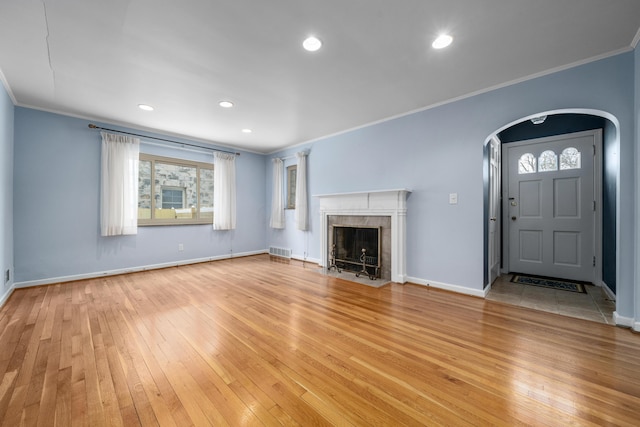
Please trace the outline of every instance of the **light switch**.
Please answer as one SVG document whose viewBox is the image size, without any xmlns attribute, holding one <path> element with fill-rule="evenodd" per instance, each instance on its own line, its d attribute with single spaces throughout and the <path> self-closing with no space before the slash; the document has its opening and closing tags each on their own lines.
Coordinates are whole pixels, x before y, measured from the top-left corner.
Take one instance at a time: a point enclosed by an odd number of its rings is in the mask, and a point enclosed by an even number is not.
<svg viewBox="0 0 640 427">
<path fill-rule="evenodd" d="M 458 194 L 456 193 L 450 193 L 449 196 L 449 204 L 457 204 L 458 202 Z"/>
</svg>

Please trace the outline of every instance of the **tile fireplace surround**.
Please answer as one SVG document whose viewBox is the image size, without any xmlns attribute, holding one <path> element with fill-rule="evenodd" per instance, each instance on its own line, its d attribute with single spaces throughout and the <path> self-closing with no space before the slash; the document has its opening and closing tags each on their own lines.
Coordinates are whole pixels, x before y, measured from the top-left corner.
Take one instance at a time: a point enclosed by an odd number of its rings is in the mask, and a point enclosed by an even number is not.
<svg viewBox="0 0 640 427">
<path fill-rule="evenodd" d="M 325 268 L 329 263 L 329 216 L 363 216 L 390 217 L 391 229 L 391 281 L 404 284 L 407 280 L 406 263 L 406 201 L 410 190 L 404 189 L 385 190 L 362 192 L 316 195 L 320 202 L 321 228 L 321 251 L 322 257 L 321 266 Z"/>
</svg>

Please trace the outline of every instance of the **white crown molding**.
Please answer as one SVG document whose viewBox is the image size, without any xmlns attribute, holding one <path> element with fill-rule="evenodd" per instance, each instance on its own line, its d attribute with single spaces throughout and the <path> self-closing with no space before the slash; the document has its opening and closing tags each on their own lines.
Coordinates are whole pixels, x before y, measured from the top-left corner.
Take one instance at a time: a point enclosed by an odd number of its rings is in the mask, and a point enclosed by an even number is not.
<svg viewBox="0 0 640 427">
<path fill-rule="evenodd" d="M 640 41 L 640 28 L 639 28 L 634 37 L 631 43 L 631 47 L 635 49 Z"/>
<path fill-rule="evenodd" d="M 94 122 L 98 126 L 108 125 L 126 128 L 127 131 L 133 130 L 134 131 L 143 132 L 176 138 L 183 139 L 187 142 L 196 142 L 206 144 L 201 148 L 216 150 L 216 149 L 236 151 L 261 155 L 265 155 L 265 153 L 229 145 L 225 145 L 218 142 L 167 131 L 142 126 L 138 126 L 130 123 L 115 121 L 111 121 L 107 119 L 92 117 L 79 114 L 74 114 L 57 110 L 33 106 L 28 104 L 18 103 L 14 102 L 15 106 L 59 115 Z M 153 135 L 149 135 L 149 139 L 153 139 Z"/>
<path fill-rule="evenodd" d="M 0 68 L 0 80 L 8 95 L 12 101 L 13 105 L 16 106 L 17 102 L 15 97 L 4 74 Z"/>
<path fill-rule="evenodd" d="M 611 57 L 628 52 L 633 50 L 640 38 L 640 29 L 634 40 L 636 44 L 599 55 L 529 75 L 472 92 L 423 107 L 399 114 L 363 124 L 358 126 L 291 145 L 282 147 L 266 154 L 271 155 L 301 146 L 310 144 L 371 126 L 425 111 L 470 98 L 500 89 L 559 72 L 574 68 Z"/>
</svg>

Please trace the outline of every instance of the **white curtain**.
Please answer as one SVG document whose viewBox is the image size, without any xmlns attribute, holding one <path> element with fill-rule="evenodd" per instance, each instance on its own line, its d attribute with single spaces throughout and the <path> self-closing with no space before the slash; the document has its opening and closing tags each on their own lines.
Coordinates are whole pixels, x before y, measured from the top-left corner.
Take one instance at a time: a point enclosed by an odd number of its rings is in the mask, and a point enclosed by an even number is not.
<svg viewBox="0 0 640 427">
<path fill-rule="evenodd" d="M 306 169 L 307 152 L 296 152 L 297 162 L 296 193 L 296 198 L 295 219 L 297 228 L 304 231 L 307 230 L 308 224 L 308 213 Z"/>
<path fill-rule="evenodd" d="M 127 235 L 137 234 L 138 182 L 139 139 L 128 136 L 101 132 L 102 140 L 101 179 L 101 205 L 100 212 L 101 236 Z"/>
<path fill-rule="evenodd" d="M 270 226 L 276 229 L 281 229 L 285 228 L 284 201 L 284 166 L 283 161 L 279 158 L 273 158 L 273 184 Z"/>
<path fill-rule="evenodd" d="M 228 230 L 236 228 L 236 170 L 235 166 L 236 154 L 217 152 L 214 155 L 215 160 L 214 165 L 214 211 L 213 226 L 214 230 Z"/>
</svg>

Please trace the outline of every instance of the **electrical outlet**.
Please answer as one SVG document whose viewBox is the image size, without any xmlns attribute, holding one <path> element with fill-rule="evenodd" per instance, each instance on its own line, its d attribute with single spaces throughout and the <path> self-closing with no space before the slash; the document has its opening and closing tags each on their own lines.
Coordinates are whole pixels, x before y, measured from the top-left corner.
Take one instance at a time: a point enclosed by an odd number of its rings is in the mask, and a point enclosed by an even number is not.
<svg viewBox="0 0 640 427">
<path fill-rule="evenodd" d="M 181 251 L 185 250 L 184 249 L 184 247 L 182 243 L 181 242 L 178 246 L 178 250 Z"/>
</svg>

